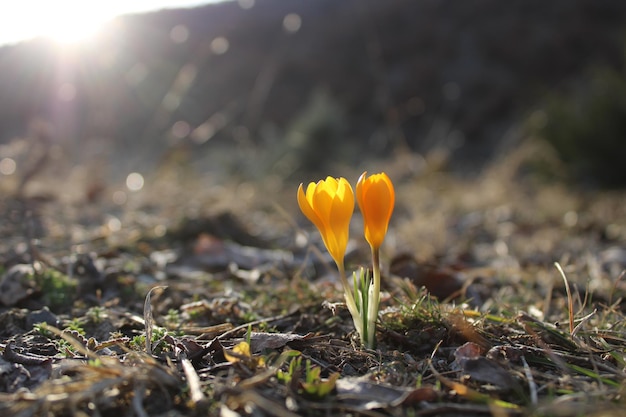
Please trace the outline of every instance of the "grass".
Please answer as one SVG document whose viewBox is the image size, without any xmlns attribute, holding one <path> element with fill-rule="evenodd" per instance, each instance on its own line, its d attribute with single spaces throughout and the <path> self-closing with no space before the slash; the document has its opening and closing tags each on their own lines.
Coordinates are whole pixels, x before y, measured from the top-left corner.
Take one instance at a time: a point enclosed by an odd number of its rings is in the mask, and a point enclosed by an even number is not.
<svg viewBox="0 0 626 417">
<path fill-rule="evenodd" d="M 164 220 L 159 213 L 136 224 L 121 215 L 125 228 L 117 235 L 80 244 L 92 248 L 101 272 L 98 277 L 50 272 L 37 278 L 42 289 L 22 305 L 1 310 L 3 360 L 25 372 L 5 375 L 8 382 L 0 393 L 0 411 L 8 415 L 86 415 L 189 416 L 224 415 L 320 416 L 331 415 L 376 416 L 401 415 L 587 416 L 618 415 L 626 404 L 623 391 L 626 381 L 625 283 L 619 258 L 608 256 L 624 246 L 626 231 L 619 221 L 625 214 L 622 194 L 614 192 L 575 192 L 558 183 L 542 184 L 520 180 L 510 160 L 494 166 L 476 180 L 462 180 L 435 172 L 419 179 L 404 176 L 401 167 L 389 166 L 391 176 L 410 179 L 397 182 L 398 206 L 383 253 L 383 290 L 375 350 L 361 349 L 332 268 L 327 266 L 323 253 L 311 248 L 315 235 L 302 246 L 284 237 L 300 234 L 298 217 L 285 220 L 285 213 L 298 213 L 290 186 L 271 203 L 281 205 L 283 214 L 266 209 L 272 205 L 259 201 L 231 209 L 242 221 L 243 229 L 260 212 L 273 229 L 254 236 L 267 245 L 237 252 L 237 241 L 230 240 L 233 259 L 253 252 L 255 275 L 227 264 L 217 267 L 210 262 L 222 255 L 219 234 L 208 248 L 194 236 L 181 238 L 172 231 L 153 241 L 141 234 Z M 54 304 L 63 330 L 40 324 L 26 328 L 27 316 L 40 306 Z M 66 251 L 54 252 L 51 241 L 41 240 L 38 249 L 66 268 L 71 260 Z M 368 263 L 369 249 L 356 244 L 348 256 L 350 268 Z M 152 262 L 164 248 L 176 254 L 175 261 L 165 265 Z M 141 248 L 132 249 L 132 241 L 125 241 L 121 251 L 113 244 L 130 235 L 141 238 Z M 408 258 L 413 261 L 416 269 L 402 269 L 404 276 L 389 273 Z M 442 281 L 449 285 L 438 299 L 429 291 Z M 273 249 L 288 250 L 294 258 L 270 258 Z M 176 203 L 162 200 L 163 213 L 175 213 Z M 147 289 L 159 286 L 168 288 L 146 300 Z M 153 206 L 154 193 L 145 192 L 146 204 Z M 151 354 L 146 353 L 146 334 L 150 337 Z M 48 221 L 73 222 L 49 216 Z M 187 192 L 194 193 L 192 181 Z"/>
</svg>

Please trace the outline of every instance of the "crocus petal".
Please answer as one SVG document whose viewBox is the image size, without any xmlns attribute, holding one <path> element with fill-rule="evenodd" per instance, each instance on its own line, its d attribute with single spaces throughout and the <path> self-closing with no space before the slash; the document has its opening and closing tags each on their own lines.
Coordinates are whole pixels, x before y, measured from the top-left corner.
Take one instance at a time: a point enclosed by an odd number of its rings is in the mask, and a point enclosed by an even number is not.
<svg viewBox="0 0 626 417">
<path fill-rule="evenodd" d="M 366 171 L 361 174 L 361 175 L 357 181 L 356 188 L 356 192 L 357 202 L 360 209 L 364 206 L 363 199 L 363 185 L 367 176 L 367 171 Z"/>
<path fill-rule="evenodd" d="M 301 184 L 298 190 L 298 203 L 303 213 L 318 229 L 326 247 L 336 263 L 342 264 L 349 236 L 349 224 L 354 208 L 354 195 L 351 187 L 345 178 L 336 179 L 328 176 L 325 180 L 309 184 L 305 194 Z"/>
<path fill-rule="evenodd" d="M 349 238 L 349 225 L 354 208 L 354 197 L 352 189 L 349 183 L 345 179 L 341 178 L 339 182 L 338 187 L 332 202 L 329 219 L 329 226 L 333 233 L 335 249 L 337 256 L 343 257 Z"/>
<path fill-rule="evenodd" d="M 357 183 L 357 201 L 363 216 L 365 237 L 369 244 L 374 248 L 379 248 L 383 241 L 387 231 L 390 218 L 392 214 L 395 202 L 395 194 L 392 182 L 385 173 L 375 174 L 368 178 L 365 171 L 359 179 Z"/>
<path fill-rule="evenodd" d="M 325 227 L 323 221 L 319 217 L 313 208 L 311 203 L 311 199 L 306 196 L 303 190 L 302 184 L 299 185 L 298 191 L 297 198 L 299 206 L 304 215 L 319 229 L 323 229 Z M 313 191 L 316 183 L 310 183 L 307 189 L 307 196 L 309 193 L 309 191 Z"/>
<path fill-rule="evenodd" d="M 319 181 L 316 185 L 315 189 L 311 197 L 311 202 L 314 209 L 320 218 L 325 222 L 329 220 L 331 211 L 332 204 L 336 190 L 336 183 L 324 181 Z"/>
</svg>

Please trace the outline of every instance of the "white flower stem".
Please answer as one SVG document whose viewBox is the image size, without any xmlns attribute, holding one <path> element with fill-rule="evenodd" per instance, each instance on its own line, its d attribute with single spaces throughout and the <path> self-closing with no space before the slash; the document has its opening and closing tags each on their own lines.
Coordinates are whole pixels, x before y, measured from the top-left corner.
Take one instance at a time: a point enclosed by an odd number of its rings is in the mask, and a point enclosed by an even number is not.
<svg viewBox="0 0 626 417">
<path fill-rule="evenodd" d="M 352 316 L 355 327 L 361 339 L 361 342 L 364 343 L 364 332 L 363 323 L 361 318 L 361 314 L 355 302 L 354 297 L 352 293 L 351 287 L 348 283 L 346 276 L 345 269 L 343 264 L 337 263 L 338 270 L 343 288 L 347 307 Z M 359 296 L 356 293 L 355 296 Z"/>
<path fill-rule="evenodd" d="M 379 248 L 372 247 L 372 256 L 373 278 L 369 288 L 369 302 L 367 314 L 367 328 L 368 332 L 367 347 L 371 349 L 375 349 L 376 340 L 375 336 L 376 330 L 376 324 L 378 313 L 380 294 L 380 269 Z"/>
</svg>

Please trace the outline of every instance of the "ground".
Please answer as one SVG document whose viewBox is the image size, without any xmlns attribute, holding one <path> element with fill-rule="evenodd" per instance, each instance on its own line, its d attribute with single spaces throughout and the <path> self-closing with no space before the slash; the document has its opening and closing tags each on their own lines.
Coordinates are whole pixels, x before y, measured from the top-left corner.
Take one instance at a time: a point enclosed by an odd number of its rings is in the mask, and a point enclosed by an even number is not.
<svg viewBox="0 0 626 417">
<path fill-rule="evenodd" d="M 386 171 L 395 183 L 397 201 L 388 236 L 382 249 L 383 283 L 376 349 L 362 349 L 345 306 L 337 275 L 315 229 L 298 210 L 295 197 L 296 184 L 274 180 L 230 181 L 172 171 L 156 173 L 140 191 L 114 195 L 115 186 L 96 190 L 35 176 L 20 187 L 18 180 L 4 182 L 2 192 L 0 312 L 0 409 L 5 416 L 197 416 L 453 415 L 618 416 L 624 408 L 626 331 L 624 327 L 626 247 L 626 200 L 623 192 L 586 189 L 537 176 L 527 169 L 532 148 L 525 147 L 488 166 L 479 176 L 461 178 L 439 169 L 435 158 L 408 154 L 370 163 L 368 172 Z M 354 215 L 347 261 L 349 271 L 369 262 L 358 211 Z M 340 172 L 354 184 L 361 170 L 343 167 Z"/>
</svg>

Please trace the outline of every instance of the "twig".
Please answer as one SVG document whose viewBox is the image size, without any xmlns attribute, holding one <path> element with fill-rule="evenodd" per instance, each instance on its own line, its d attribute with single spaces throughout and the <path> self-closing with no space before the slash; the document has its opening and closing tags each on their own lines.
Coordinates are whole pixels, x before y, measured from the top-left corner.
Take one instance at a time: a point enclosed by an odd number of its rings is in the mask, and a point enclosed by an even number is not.
<svg viewBox="0 0 626 417">
<path fill-rule="evenodd" d="M 573 301 L 572 296 L 568 282 L 567 278 L 562 268 L 558 262 L 555 262 L 555 266 L 561 275 L 564 282 L 565 287 L 567 296 L 568 304 L 568 308 L 569 324 L 570 334 L 573 335 L 574 331 L 574 322 Z"/>
<path fill-rule="evenodd" d="M 263 323 L 267 323 L 280 320 L 298 313 L 298 309 L 294 312 L 285 314 L 271 317 L 248 322 L 233 328 L 223 333 L 216 338 L 219 340 L 223 340 L 227 336 L 229 336 L 241 330 L 248 329 L 248 327 L 256 325 Z"/>
<path fill-rule="evenodd" d="M 593 309 L 595 310 L 586 316 L 580 319 L 580 323 L 577 325 L 576 326 L 572 332 L 572 337 L 574 337 L 586 322 L 597 313 L 597 309 Z"/>
</svg>

